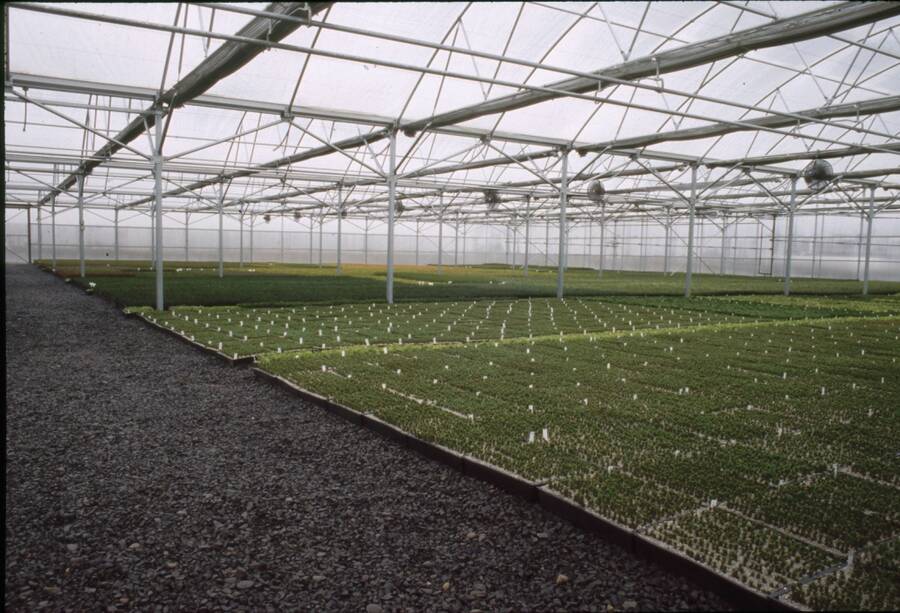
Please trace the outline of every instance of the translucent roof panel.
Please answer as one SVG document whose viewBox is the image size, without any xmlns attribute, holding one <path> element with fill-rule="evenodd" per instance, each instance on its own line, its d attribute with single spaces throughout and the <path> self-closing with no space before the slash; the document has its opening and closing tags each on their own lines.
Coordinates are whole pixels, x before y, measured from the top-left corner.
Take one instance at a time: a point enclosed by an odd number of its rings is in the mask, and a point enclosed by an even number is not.
<svg viewBox="0 0 900 613">
<path fill-rule="evenodd" d="M 535 2 L 521 3 L 321 3 L 309 23 L 300 4 L 241 3 L 210 5 L 163 3 L 90 3 L 13 5 L 9 11 L 9 82 L 5 96 L 7 173 L 19 174 L 20 198 L 39 183 L 53 184 L 53 163 L 67 171 L 90 165 L 89 186 L 99 189 L 95 202 L 123 199 L 151 190 L 151 137 L 138 127 L 122 137 L 121 131 L 151 104 L 159 89 L 179 88 L 190 73 L 209 76 L 196 100 L 181 99 L 165 124 L 165 190 L 173 203 L 214 193 L 217 181 L 231 184 L 235 204 L 277 202 L 314 188 L 321 203 L 333 201 L 338 187 L 383 196 L 389 162 L 387 129 L 394 121 L 401 128 L 396 147 L 400 189 L 420 191 L 426 200 L 442 189 L 474 198 L 487 186 L 505 187 L 518 198 L 530 189 L 543 195 L 556 193 L 538 177 L 560 180 L 559 147 L 606 149 L 569 157 L 569 172 L 604 173 L 612 185 L 663 185 L 663 179 L 684 181 L 687 163 L 708 162 L 701 176 L 719 177 L 716 161 L 751 161 L 775 176 L 802 168 L 816 155 L 827 156 L 840 174 L 874 171 L 871 180 L 890 188 L 897 179 L 897 135 L 900 130 L 900 15 L 871 17 L 832 33 L 829 19 L 816 24 L 816 34 L 800 41 L 786 38 L 771 47 L 739 46 L 717 55 L 715 61 L 652 70 L 666 54 L 692 44 L 723 46 L 748 28 L 779 28 L 782 20 L 830 8 L 848 12 L 884 10 L 889 4 L 820 2 Z M 293 30 L 272 44 L 238 42 L 232 37 L 249 23 L 266 23 L 258 13 L 294 7 Z M 832 106 L 880 104 L 878 112 L 809 121 L 797 113 L 833 114 Z M 250 60 L 221 68 L 208 61 L 222 46 Z M 87 163 L 111 138 L 124 138 L 113 156 Z M 738 123 L 777 117 L 780 125 L 759 130 Z M 624 82 L 594 77 L 612 69 Z M 640 164 L 664 167 L 662 179 Z M 579 91 L 554 91 L 575 81 Z M 636 150 L 645 157 L 639 162 L 626 157 Z M 508 157 L 536 157 L 518 164 Z M 705 130 L 686 139 L 684 130 Z"/>
<path fill-rule="evenodd" d="M 171 33 L 149 29 L 25 11 L 13 11 L 10 20 L 10 70 L 16 72 L 158 88 L 161 82 Z M 88 14 L 168 26 L 174 25 L 176 13 L 180 13 L 178 26 L 207 31 L 211 9 L 193 6 L 186 11 L 178 11 L 178 3 L 73 3 L 57 6 Z M 193 37 L 184 37 L 177 35 L 174 40 L 169 72 L 165 85 L 170 86 L 177 78 L 180 64 L 182 75 L 186 73 L 222 44 L 222 40 Z M 235 33 L 251 19 L 247 16 L 218 11 L 213 24 L 216 32 Z M 262 9 L 266 4 L 258 3 L 247 6 Z"/>
</svg>

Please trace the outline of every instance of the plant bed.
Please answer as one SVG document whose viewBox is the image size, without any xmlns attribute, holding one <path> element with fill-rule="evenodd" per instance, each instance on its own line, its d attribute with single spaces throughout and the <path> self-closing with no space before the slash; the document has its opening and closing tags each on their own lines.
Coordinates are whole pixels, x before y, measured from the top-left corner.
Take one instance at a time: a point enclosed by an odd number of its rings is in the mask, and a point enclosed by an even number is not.
<svg viewBox="0 0 900 613">
<path fill-rule="evenodd" d="M 831 526 L 846 516 L 868 517 L 865 540 L 852 541 L 866 551 L 879 538 L 896 534 L 896 512 L 888 503 L 876 516 L 860 505 L 864 500 L 883 500 L 892 486 L 865 481 L 870 478 L 891 484 L 896 464 L 891 443 L 900 430 L 893 407 L 900 403 L 900 388 L 891 373 L 897 368 L 900 318 L 850 316 L 818 319 L 723 322 L 677 328 L 654 328 L 449 344 L 397 344 L 260 356 L 260 366 L 357 411 L 366 412 L 418 439 L 450 449 L 467 473 L 491 465 L 509 477 L 507 489 L 531 499 L 531 484 L 546 483 L 536 494 L 578 524 L 602 531 L 596 518 L 648 536 L 762 594 L 790 593 L 800 581 L 813 576 L 812 585 L 829 579 L 816 574 L 844 561 L 845 550 L 836 548 Z M 811 495 L 808 513 L 824 512 L 822 528 L 777 511 L 779 502 L 805 480 L 821 484 L 836 462 L 841 476 L 867 495 L 836 500 L 833 488 Z"/>
</svg>

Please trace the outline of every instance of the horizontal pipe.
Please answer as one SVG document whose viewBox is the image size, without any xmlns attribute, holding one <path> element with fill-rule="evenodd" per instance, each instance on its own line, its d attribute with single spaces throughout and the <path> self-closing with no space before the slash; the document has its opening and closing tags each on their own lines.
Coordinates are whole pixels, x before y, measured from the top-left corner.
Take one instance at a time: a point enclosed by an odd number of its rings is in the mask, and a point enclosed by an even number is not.
<svg viewBox="0 0 900 613">
<path fill-rule="evenodd" d="M 584 147 L 578 147 L 577 152 L 581 155 L 594 151 L 602 151 L 614 148 L 641 148 L 664 142 L 692 140 L 715 137 L 737 132 L 750 131 L 759 128 L 777 128 L 796 125 L 809 122 L 791 117 L 779 115 L 768 115 L 763 117 L 744 120 L 741 125 L 717 122 L 711 125 L 619 139 L 597 143 Z M 799 111 L 796 114 L 809 120 L 864 116 L 900 110 L 900 95 Z M 882 149 L 887 148 L 883 145 L 878 146 Z"/>
<path fill-rule="evenodd" d="M 165 108 L 169 112 L 196 96 L 204 92 L 220 80 L 241 68 L 262 52 L 263 48 L 247 42 L 230 42 L 224 43 L 172 87 L 159 95 L 150 108 L 143 111 L 114 137 L 114 142 L 108 143 L 94 155 L 100 160 L 107 159 L 121 149 L 123 143 L 129 143 L 154 126 L 158 110 Z M 239 30 L 238 35 L 247 39 L 280 40 L 299 28 L 297 24 L 265 18 L 256 18 Z M 310 15 L 329 7 L 332 2 L 296 3 L 277 2 L 269 5 L 270 11 L 288 14 L 306 13 Z M 77 177 L 87 175 L 102 162 L 89 159 L 82 163 L 79 168 L 60 183 L 58 187 L 62 192 L 74 185 Z M 23 4 L 11 4 L 14 8 L 52 12 L 53 7 Z M 42 198 L 41 205 L 50 199 L 49 195 Z M 95 20 L 102 21 L 104 16 L 96 15 Z M 66 12 L 57 10 L 57 15 Z"/>
</svg>

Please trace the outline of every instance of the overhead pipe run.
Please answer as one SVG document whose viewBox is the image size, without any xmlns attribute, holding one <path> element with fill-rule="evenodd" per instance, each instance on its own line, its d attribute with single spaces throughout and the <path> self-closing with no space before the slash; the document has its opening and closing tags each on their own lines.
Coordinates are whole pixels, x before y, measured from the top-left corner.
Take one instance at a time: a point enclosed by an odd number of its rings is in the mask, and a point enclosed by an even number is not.
<svg viewBox="0 0 900 613">
<path fill-rule="evenodd" d="M 615 66 L 596 71 L 592 77 L 576 77 L 549 84 L 547 88 L 565 92 L 582 93 L 598 91 L 614 84 L 608 79 L 635 80 L 687 69 L 754 50 L 798 42 L 848 29 L 900 14 L 900 6 L 891 2 L 875 2 L 867 3 L 845 2 L 791 17 L 772 21 L 756 27 L 708 40 L 683 46 L 651 56 L 628 61 Z M 507 112 L 557 98 L 564 94 L 534 91 L 525 91 L 450 111 L 405 124 L 402 128 L 412 132 L 465 122 L 487 115 Z"/>
<path fill-rule="evenodd" d="M 79 165 L 78 169 L 63 180 L 57 189 L 66 190 L 76 182 L 78 175 L 86 175 L 153 126 L 162 116 L 163 110 L 167 113 L 206 91 L 216 83 L 240 69 L 265 50 L 266 48 L 246 42 L 226 41 L 187 75 L 156 98 L 150 108 L 138 113 L 136 117 L 111 140 L 93 155 Z M 238 36 L 260 40 L 279 41 L 299 28 L 300 23 L 257 17 L 238 31 Z M 331 6 L 332 2 L 275 2 L 266 7 L 268 12 L 290 15 L 302 15 L 311 16 Z M 25 4 L 17 8 L 28 8 Z"/>
<path fill-rule="evenodd" d="M 731 122 L 717 122 L 710 125 L 693 128 L 667 131 L 647 135 L 624 138 L 577 147 L 578 155 L 585 155 L 589 152 L 626 148 L 635 149 L 662 143 L 710 138 L 738 132 L 760 129 L 771 129 L 802 125 L 812 121 L 848 117 L 859 117 L 891 112 L 900 110 L 900 96 L 886 96 L 888 97 L 798 111 L 794 114 L 805 119 L 779 115 L 773 115 L 743 120 L 738 124 Z"/>
<path fill-rule="evenodd" d="M 163 164 L 162 149 L 172 109 L 200 98 L 200 94 L 221 78 L 237 70 L 250 59 L 243 59 L 243 51 L 252 52 L 251 58 L 265 48 L 265 44 L 255 44 L 246 41 L 228 40 L 204 62 L 172 88 L 162 93 L 151 92 L 154 97 L 150 109 L 134 110 L 139 117 L 96 153 L 86 158 L 77 158 L 77 165 L 70 176 L 58 185 L 67 186 L 39 194 L 37 203 L 39 231 L 38 242 L 39 258 L 41 254 L 41 204 L 49 200 L 54 209 L 59 189 L 67 189 L 73 185 L 70 181 L 73 177 L 78 186 L 80 273 L 84 277 L 84 207 L 94 208 L 93 203 L 107 195 L 105 191 L 94 188 L 89 190 L 84 187 L 90 169 L 109 161 L 111 167 L 125 165 L 151 167 L 154 186 L 152 195 L 131 190 L 142 199 L 116 207 L 116 257 L 118 257 L 118 209 L 152 203 L 154 249 L 153 256 L 153 268 L 157 272 L 158 290 L 158 305 L 162 304 L 162 283 L 163 265 L 162 224 L 163 200 L 169 196 L 173 197 L 210 185 L 219 184 L 219 199 L 210 206 L 219 213 L 219 243 L 220 277 L 223 273 L 222 222 L 223 209 L 227 206 L 256 204 L 274 200 L 271 194 L 265 193 L 271 186 L 256 190 L 253 197 L 226 203 L 221 184 L 232 179 L 262 175 L 268 178 L 277 176 L 282 165 L 309 160 L 322 155 L 356 147 L 369 147 L 374 141 L 389 138 L 389 154 L 393 168 L 386 176 L 370 177 L 364 176 L 346 184 L 336 174 L 329 177 L 322 172 L 320 179 L 306 178 L 312 175 L 290 171 L 302 180 L 335 182 L 325 186 L 306 187 L 296 191 L 297 196 L 336 189 L 338 193 L 338 271 L 341 265 L 341 220 L 347 213 L 343 200 L 342 186 L 368 185 L 379 189 L 360 190 L 364 194 L 353 203 L 345 203 L 357 207 L 357 214 L 367 214 L 374 209 L 383 209 L 383 201 L 387 201 L 389 228 L 388 259 L 389 263 L 388 302 L 393 301 L 393 234 L 395 218 L 403 209 L 402 201 L 436 195 L 438 187 L 443 201 L 443 192 L 470 193 L 484 192 L 484 202 L 487 210 L 478 214 L 492 214 L 497 219 L 516 217 L 516 213 L 498 205 L 504 202 L 520 201 L 525 193 L 526 205 L 526 251 L 525 270 L 527 275 L 528 230 L 531 217 L 531 200 L 559 196 L 559 269 L 557 279 L 557 294 L 562 298 L 564 287 L 564 275 L 567 263 L 567 236 L 569 223 L 592 218 L 596 207 L 579 208 L 578 199 L 587 198 L 601 209 L 601 246 L 599 275 L 603 272 L 603 245 L 607 203 L 614 209 L 609 217 L 628 218 L 621 205 L 632 200 L 629 195 L 670 190 L 677 193 L 681 185 L 667 183 L 660 173 L 691 166 L 691 197 L 687 200 L 691 234 L 689 241 L 685 295 L 690 295 L 691 260 L 693 256 L 691 242 L 695 215 L 702 218 L 717 210 L 745 210 L 744 207 L 753 207 L 756 212 L 767 207 L 753 203 L 736 202 L 732 205 L 728 201 L 770 196 L 778 203 L 776 196 L 784 194 L 764 187 L 762 192 L 745 190 L 734 194 L 722 193 L 712 198 L 703 195 L 706 190 L 717 185 L 720 181 L 700 183 L 697 176 L 697 166 L 702 162 L 708 169 L 738 165 L 756 166 L 813 158 L 810 168 L 824 168 L 825 158 L 867 154 L 876 151 L 880 154 L 900 151 L 900 144 L 893 142 L 875 145 L 860 144 L 849 147 L 764 156 L 739 160 L 704 160 L 685 155 L 653 151 L 635 151 L 634 148 L 644 147 L 660 142 L 707 138 L 744 130 L 767 130 L 811 121 L 827 125 L 842 125 L 825 119 L 881 113 L 900 108 L 900 96 L 888 96 L 884 98 L 803 111 L 796 114 L 779 113 L 737 122 L 724 121 L 697 128 L 681 129 L 593 144 L 568 143 L 579 153 L 583 154 L 596 148 L 614 155 L 640 155 L 646 159 L 674 162 L 658 168 L 627 169 L 591 174 L 595 177 L 621 177 L 648 174 L 656 175 L 666 186 L 643 186 L 608 190 L 597 178 L 580 192 L 571 190 L 571 181 L 591 180 L 591 176 L 583 172 L 570 177 L 568 163 L 568 150 L 565 145 L 551 144 L 555 140 L 525 135 L 508 135 L 512 142 L 550 145 L 553 149 L 508 155 L 501 150 L 503 157 L 464 162 L 440 164 L 460 156 L 456 153 L 442 160 L 428 162 L 424 168 L 398 175 L 396 165 L 396 138 L 398 129 L 410 134 L 416 134 L 416 125 L 424 123 L 420 130 L 462 136 L 478 136 L 478 129 L 461 126 L 453 126 L 454 122 L 525 107 L 546 100 L 567 96 L 566 92 L 583 94 L 642 77 L 639 70 L 650 65 L 657 76 L 663 72 L 682 70 L 688 66 L 704 64 L 757 48 L 769 47 L 812 38 L 900 13 L 900 8 L 884 2 L 842 3 L 793 17 L 777 20 L 758 27 L 664 52 L 651 57 L 627 61 L 617 66 L 596 72 L 596 76 L 579 76 L 544 87 L 526 87 L 518 93 L 410 122 L 391 124 L 376 132 L 332 143 L 322 140 L 323 146 L 274 160 L 268 163 L 217 174 L 184 187 L 172 182 L 178 188 L 163 193 L 161 184 L 163 169 L 171 172 L 177 168 L 191 172 L 192 164 Z M 435 181 L 418 181 L 424 177 L 478 168 L 486 168 L 513 163 L 530 170 L 523 162 L 537 160 L 562 153 L 562 171 L 557 179 L 544 179 L 539 171 L 533 173 L 540 179 L 496 185 L 476 185 L 468 181 L 451 181 L 445 184 Z M 810 183 L 810 190 L 798 190 L 796 169 L 758 167 L 757 171 L 792 177 L 785 279 L 785 293 L 790 292 L 791 258 L 791 244 L 794 214 L 809 197 L 797 204 L 797 196 L 821 192 L 837 180 L 852 179 L 893 175 L 892 169 L 868 169 L 845 173 L 836 178 L 832 175 Z M 242 36 L 249 36 L 245 30 L 258 20 L 264 21 L 267 30 L 277 29 L 289 22 L 291 31 L 310 22 L 289 13 L 296 10 L 307 19 L 311 16 L 313 7 L 319 5 L 323 8 L 331 3 L 275 3 L 265 10 L 279 10 L 289 17 L 281 21 L 268 15 L 258 16 L 238 33 Z M 142 162 L 123 160 L 111 161 L 109 157 L 128 144 L 122 135 L 133 141 L 144 129 L 155 128 L 157 136 L 157 145 L 152 159 Z M 668 269 L 669 245 L 672 209 L 671 198 L 650 196 L 637 199 L 648 208 L 637 210 L 643 212 L 666 208 L 666 235 L 665 268 Z M 456 245 L 454 260 L 456 264 L 460 226 L 471 215 L 475 215 L 480 202 L 470 197 L 461 199 L 462 204 L 456 207 Z M 875 200 L 875 182 L 856 181 L 856 185 L 864 185 L 869 191 L 868 231 L 871 236 Z M 220 65 L 208 62 L 228 45 L 233 47 L 229 62 L 237 65 Z M 378 125 L 376 117 L 360 113 L 355 119 L 347 115 L 347 120 Z M 539 212 L 533 216 L 537 219 L 557 214 L 551 205 L 538 206 Z M 397 187 L 404 189 L 408 184 L 430 192 L 398 194 Z M 754 183 L 760 184 L 765 178 L 752 181 L 730 181 L 727 186 L 732 187 Z M 864 293 L 868 291 L 869 244 L 867 244 Z M 139 119 L 141 129 L 132 137 L 127 131 Z M 55 266 L 55 210 L 51 210 L 53 221 L 53 258 Z M 250 207 L 249 215 L 264 214 L 263 206 Z M 528 189 L 543 183 L 549 185 L 554 191 Z M 202 211 L 201 207 L 184 207 L 185 214 Z M 504 189 L 519 197 L 501 198 L 499 194 Z M 325 213 L 323 208 L 320 220 L 320 261 L 322 229 Z M 419 222 L 418 204 L 409 208 Z M 575 211 L 567 210 L 570 199 L 575 199 Z M 837 207 L 837 203 L 823 198 L 820 202 Z M 167 122 L 160 135 L 160 122 L 167 118 Z M 301 206 L 321 206 L 311 202 L 302 202 Z M 726 235 L 723 228 L 722 238 L 724 255 Z M 688 57 L 686 52 L 692 48 L 696 57 Z M 291 110 L 283 112 L 285 119 L 293 115 Z M 310 112 L 326 114 L 330 111 L 319 109 Z M 386 183 L 387 193 L 381 192 L 382 181 Z M 890 189 L 896 187 L 882 182 L 880 186 Z M 444 209 L 442 205 L 439 220 L 443 221 Z M 204 64 L 209 74 L 200 74 Z M 670 111 L 670 117 L 685 116 Z M 502 140 L 501 133 L 489 133 Z M 209 105 L 217 104 L 207 95 Z M 100 196 L 85 198 L 85 194 L 96 194 Z M 26 182 L 20 189 L 31 189 Z M 256 40 L 274 40 L 266 36 Z M 705 206 L 698 206 L 702 196 Z M 288 202 L 281 198 L 283 208 Z M 799 120 L 788 115 L 800 115 Z M 842 126 L 852 131 L 856 127 Z M 719 266 L 724 270 L 724 259 Z M 198 175 L 202 166 L 197 164 Z M 251 224 L 251 254 L 252 250 L 252 228 Z M 646 84 L 636 84 L 645 89 Z M 845 210 L 853 203 L 848 202 Z M 587 167 L 594 167 L 593 161 Z"/>
<path fill-rule="evenodd" d="M 772 22 L 747 30 L 681 47 L 652 56 L 637 59 L 596 72 L 596 78 L 577 77 L 552 84 L 546 88 L 555 91 L 538 91 L 534 89 L 403 124 L 400 128 L 409 133 L 456 124 L 485 115 L 505 112 L 563 96 L 567 93 L 582 93 L 601 89 L 621 80 L 627 81 L 684 69 L 752 50 L 796 42 L 828 34 L 899 14 L 900 8 L 889 2 L 855 3 L 848 2 Z M 261 169 L 273 168 L 332 153 L 336 149 L 354 148 L 375 142 L 386 137 L 386 130 L 381 130 L 260 165 Z M 192 189 L 202 186 L 195 184 Z"/>
</svg>

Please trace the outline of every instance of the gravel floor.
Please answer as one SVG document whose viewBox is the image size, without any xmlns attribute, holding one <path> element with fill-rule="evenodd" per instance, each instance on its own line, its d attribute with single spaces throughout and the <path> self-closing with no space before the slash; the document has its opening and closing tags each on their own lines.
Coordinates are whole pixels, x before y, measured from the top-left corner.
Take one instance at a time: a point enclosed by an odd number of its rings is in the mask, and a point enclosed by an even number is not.
<svg viewBox="0 0 900 613">
<path fill-rule="evenodd" d="M 342 421 L 209 356 L 124 317 L 107 304 L 27 265 L 6 265 L 6 322 L 7 382 L 5 607 L 9 610 L 169 609 L 437 610 L 498 610 L 723 609 L 723 601 L 511 496 L 431 462 L 372 433 Z"/>
</svg>

